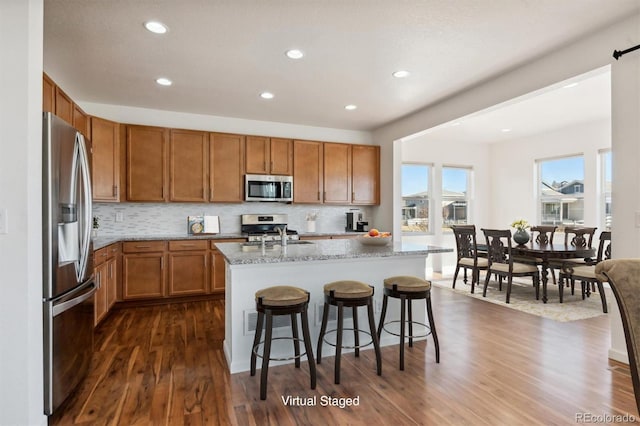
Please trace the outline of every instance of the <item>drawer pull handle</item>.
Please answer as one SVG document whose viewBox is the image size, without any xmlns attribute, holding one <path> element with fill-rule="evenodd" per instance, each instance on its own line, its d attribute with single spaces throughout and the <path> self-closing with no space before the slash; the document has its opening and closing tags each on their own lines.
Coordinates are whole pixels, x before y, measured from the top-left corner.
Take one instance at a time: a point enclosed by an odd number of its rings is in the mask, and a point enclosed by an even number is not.
<svg viewBox="0 0 640 426">
<path fill-rule="evenodd" d="M 135 248 L 151 248 L 151 246 L 147 245 L 136 245 Z"/>
</svg>

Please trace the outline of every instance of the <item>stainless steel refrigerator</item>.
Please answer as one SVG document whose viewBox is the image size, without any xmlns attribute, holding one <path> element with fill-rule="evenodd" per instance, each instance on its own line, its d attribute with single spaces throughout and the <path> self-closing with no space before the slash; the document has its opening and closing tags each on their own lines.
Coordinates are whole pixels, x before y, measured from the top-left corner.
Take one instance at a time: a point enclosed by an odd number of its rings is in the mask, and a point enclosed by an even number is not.
<svg viewBox="0 0 640 426">
<path fill-rule="evenodd" d="M 93 341 L 94 295 L 96 288 L 93 278 L 92 247 L 91 237 L 92 215 L 91 184 L 87 149 L 83 135 L 64 121 L 50 113 L 44 113 L 43 120 L 43 302 L 44 324 L 44 398 L 45 414 L 51 415 L 86 376 L 91 362 Z"/>
</svg>

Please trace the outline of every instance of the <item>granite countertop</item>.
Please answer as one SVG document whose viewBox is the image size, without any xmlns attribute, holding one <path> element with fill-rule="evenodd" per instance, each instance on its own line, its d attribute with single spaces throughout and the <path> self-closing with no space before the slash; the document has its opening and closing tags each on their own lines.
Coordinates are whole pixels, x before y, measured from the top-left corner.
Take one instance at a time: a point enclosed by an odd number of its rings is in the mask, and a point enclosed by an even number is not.
<svg viewBox="0 0 640 426">
<path fill-rule="evenodd" d="M 337 239 L 335 240 L 318 240 L 299 243 L 290 243 L 285 247 L 278 245 L 268 245 L 263 252 L 260 244 L 238 243 L 220 243 L 216 245 L 229 264 L 234 265 L 313 261 L 375 257 L 424 256 L 433 253 L 453 252 L 452 248 L 433 246 L 422 244 L 395 242 L 386 246 L 364 246 L 356 239 Z"/>
<path fill-rule="evenodd" d="M 246 238 L 246 236 L 239 233 L 233 234 L 199 234 L 195 235 L 189 234 L 170 234 L 148 235 L 131 235 L 109 236 L 98 237 L 93 239 L 93 246 L 94 250 L 102 248 L 114 243 L 126 241 L 146 241 L 169 240 L 199 240 L 203 239 L 207 240 L 241 238 Z"/>
<path fill-rule="evenodd" d="M 139 241 L 178 240 L 191 239 L 196 240 L 203 239 L 207 240 L 245 238 L 247 236 L 240 233 L 228 233 L 224 234 L 169 234 L 147 235 L 129 235 L 107 236 L 100 236 L 93 239 L 93 245 L 94 251 L 114 243 L 125 241 Z M 364 233 L 352 232 L 332 232 L 330 233 L 301 233 L 297 234 L 302 238 L 307 237 L 324 237 L 348 235 L 353 236 L 361 235 Z"/>
</svg>

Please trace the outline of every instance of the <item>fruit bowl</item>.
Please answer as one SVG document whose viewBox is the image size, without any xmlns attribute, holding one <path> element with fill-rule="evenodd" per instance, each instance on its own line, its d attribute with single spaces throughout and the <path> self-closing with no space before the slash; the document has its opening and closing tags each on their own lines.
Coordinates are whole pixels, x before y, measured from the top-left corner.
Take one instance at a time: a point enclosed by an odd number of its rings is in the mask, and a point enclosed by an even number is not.
<svg viewBox="0 0 640 426">
<path fill-rule="evenodd" d="M 384 246 L 388 244 L 392 241 L 392 237 L 390 233 L 383 232 L 376 236 L 371 236 L 367 234 L 358 237 L 358 241 L 363 245 L 376 246 Z"/>
</svg>

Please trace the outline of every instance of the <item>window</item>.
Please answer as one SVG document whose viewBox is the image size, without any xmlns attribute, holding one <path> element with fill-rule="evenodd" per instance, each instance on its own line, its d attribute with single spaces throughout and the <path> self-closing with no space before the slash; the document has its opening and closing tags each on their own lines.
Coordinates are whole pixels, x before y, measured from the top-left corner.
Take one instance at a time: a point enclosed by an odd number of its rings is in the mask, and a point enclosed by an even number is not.
<svg viewBox="0 0 640 426">
<path fill-rule="evenodd" d="M 603 226 L 607 231 L 611 231 L 611 221 L 612 217 L 611 212 L 611 199 L 612 177 L 612 161 L 611 150 L 600 152 L 601 166 L 601 194 L 602 200 L 600 204 L 601 206 L 601 216 L 603 219 Z"/>
<path fill-rule="evenodd" d="M 429 215 L 431 194 L 430 187 L 430 180 L 431 166 L 426 164 L 402 163 L 401 172 L 401 188 L 403 202 L 401 218 L 401 229 L 403 233 L 426 233 L 430 232 L 430 226 Z"/>
<path fill-rule="evenodd" d="M 468 190 L 470 179 L 470 169 L 458 167 L 443 167 L 442 172 L 442 207 L 443 227 L 448 228 L 452 225 L 468 224 L 469 210 L 469 205 Z"/>
<path fill-rule="evenodd" d="M 584 160 L 582 156 L 567 157 L 547 160 L 538 160 L 539 191 L 540 223 L 546 225 L 569 225 L 584 224 Z"/>
</svg>

